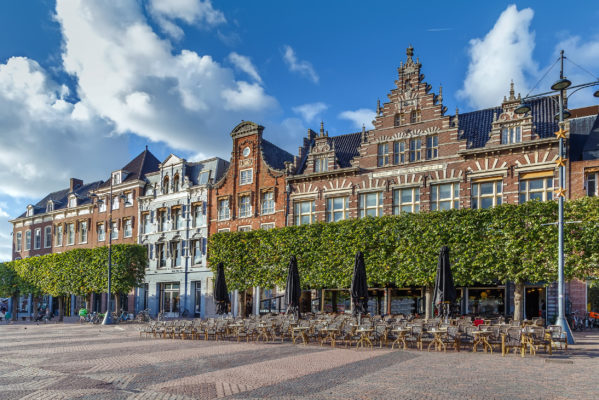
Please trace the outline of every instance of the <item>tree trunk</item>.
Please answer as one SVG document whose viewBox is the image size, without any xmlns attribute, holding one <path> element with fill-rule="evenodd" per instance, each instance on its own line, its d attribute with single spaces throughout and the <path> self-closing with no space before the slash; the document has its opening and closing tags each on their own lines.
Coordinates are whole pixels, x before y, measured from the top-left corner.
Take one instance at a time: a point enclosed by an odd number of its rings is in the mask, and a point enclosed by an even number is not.
<svg viewBox="0 0 599 400">
<path fill-rule="evenodd" d="M 432 318 L 433 318 L 433 295 L 433 288 L 429 286 L 428 285 L 425 289 L 425 319 L 428 320 Z"/>
<path fill-rule="evenodd" d="M 11 316 L 12 321 L 17 321 L 18 319 L 18 309 L 19 293 L 17 292 L 18 293 L 13 296 L 12 307 L 12 318 Z"/>
<path fill-rule="evenodd" d="M 121 309 L 121 296 L 119 293 L 115 293 L 114 297 L 115 311 L 118 314 L 116 315 L 120 315 Z"/>
<path fill-rule="evenodd" d="M 514 313 L 513 320 L 518 321 L 522 320 L 523 314 L 524 287 L 524 283 L 515 283 L 514 298 Z"/>
<path fill-rule="evenodd" d="M 90 293 L 88 297 L 88 302 L 87 307 L 89 313 L 93 312 L 93 302 L 94 294 L 92 293 Z"/>
<path fill-rule="evenodd" d="M 41 298 L 32 296 L 32 304 L 33 308 L 32 313 L 32 320 L 34 321 L 38 319 L 39 314 L 38 310 L 40 301 L 40 299 Z"/>
<path fill-rule="evenodd" d="M 64 312 L 64 296 L 60 295 L 62 296 L 58 296 L 58 307 L 59 309 L 58 322 L 63 322 Z"/>
</svg>

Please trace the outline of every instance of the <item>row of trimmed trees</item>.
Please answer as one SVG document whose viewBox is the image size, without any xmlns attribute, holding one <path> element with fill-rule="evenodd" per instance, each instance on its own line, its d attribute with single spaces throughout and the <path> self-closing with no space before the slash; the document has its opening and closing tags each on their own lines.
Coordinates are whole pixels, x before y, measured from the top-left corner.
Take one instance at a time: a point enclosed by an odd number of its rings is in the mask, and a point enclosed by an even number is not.
<svg viewBox="0 0 599 400">
<path fill-rule="evenodd" d="M 63 301 L 65 296 L 72 295 L 88 297 L 95 293 L 105 293 L 107 289 L 108 273 L 107 275 L 108 252 L 107 246 L 90 249 L 75 249 L 64 252 L 0 263 L 0 297 L 13 297 L 13 303 L 12 316 L 16 318 L 18 296 L 31 294 L 33 301 L 33 309 L 36 314 L 38 305 L 42 295 L 50 295 L 58 299 L 59 319 L 62 320 L 64 309 Z M 146 248 L 140 245 L 112 245 L 112 291 L 115 295 L 116 301 L 116 309 L 120 308 L 120 294 L 129 292 L 143 283 L 146 267 L 148 263 Z"/>
<path fill-rule="evenodd" d="M 334 223 L 321 223 L 270 230 L 216 234 L 210 237 L 209 263 L 214 266 L 223 261 L 226 268 L 227 284 L 232 289 L 244 290 L 256 286 L 268 288 L 284 287 L 289 256 L 296 255 L 303 288 L 348 288 L 351 282 L 353 259 L 358 249 L 365 254 L 369 287 L 392 285 L 398 287 L 433 286 L 439 249 L 446 244 L 451 250 L 451 265 L 456 285 L 465 286 L 514 282 L 516 291 L 515 302 L 517 318 L 521 313 L 521 300 L 526 282 L 554 282 L 557 278 L 557 261 L 558 241 L 557 228 L 558 202 L 543 202 L 532 201 L 519 205 L 504 205 L 484 210 L 466 209 L 347 220 Z M 599 198 L 583 198 L 566 203 L 565 217 L 567 221 L 577 222 L 565 225 L 565 275 L 568 280 L 574 278 L 586 279 L 599 277 Z"/>
</svg>

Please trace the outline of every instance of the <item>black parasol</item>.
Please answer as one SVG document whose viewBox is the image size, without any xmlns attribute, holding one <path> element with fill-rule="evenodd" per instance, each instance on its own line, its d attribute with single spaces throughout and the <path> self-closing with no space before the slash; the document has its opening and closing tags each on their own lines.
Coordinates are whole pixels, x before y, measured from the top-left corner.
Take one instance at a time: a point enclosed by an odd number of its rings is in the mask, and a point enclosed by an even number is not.
<svg viewBox="0 0 599 400">
<path fill-rule="evenodd" d="M 288 273 L 285 297 L 286 302 L 288 306 L 287 313 L 293 313 L 298 320 L 301 317 L 300 312 L 300 302 L 301 290 L 299 274 L 298 270 L 296 257 L 292 256 L 289 263 L 288 269 Z"/>
<path fill-rule="evenodd" d="M 215 289 L 214 298 L 217 306 L 216 313 L 220 315 L 227 313 L 227 306 L 230 302 L 229 296 L 226 284 L 224 270 L 224 266 L 222 262 L 217 265 L 217 275 L 215 285 Z"/>
<path fill-rule="evenodd" d="M 363 315 L 368 313 L 368 289 L 366 272 L 363 253 L 359 250 L 356 254 L 351 290 L 351 294 L 353 306 L 353 315 L 360 317 Z"/>
<path fill-rule="evenodd" d="M 437 307 L 439 316 L 443 315 L 448 318 L 450 306 L 457 298 L 457 293 L 454 284 L 449 259 L 449 248 L 446 246 L 442 246 L 439 257 L 433 299 L 433 304 Z"/>
</svg>

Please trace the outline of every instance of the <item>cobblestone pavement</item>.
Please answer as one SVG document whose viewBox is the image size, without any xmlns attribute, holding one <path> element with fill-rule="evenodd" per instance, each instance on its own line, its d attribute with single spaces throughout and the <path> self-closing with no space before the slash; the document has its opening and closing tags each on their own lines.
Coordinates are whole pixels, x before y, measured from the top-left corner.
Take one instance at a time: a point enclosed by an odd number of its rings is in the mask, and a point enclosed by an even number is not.
<svg viewBox="0 0 599 400">
<path fill-rule="evenodd" d="M 0 399 L 206 399 L 225 398 L 392 399 L 599 399 L 599 330 L 577 336 L 577 345 L 565 352 L 558 352 L 551 357 L 544 355 L 520 357 L 511 354 L 502 359 L 500 354 L 471 353 L 467 351 L 442 353 L 383 349 L 363 350 L 271 343 L 244 343 L 140 338 L 135 325 L 105 327 L 73 324 L 32 325 L 0 325 Z"/>
</svg>

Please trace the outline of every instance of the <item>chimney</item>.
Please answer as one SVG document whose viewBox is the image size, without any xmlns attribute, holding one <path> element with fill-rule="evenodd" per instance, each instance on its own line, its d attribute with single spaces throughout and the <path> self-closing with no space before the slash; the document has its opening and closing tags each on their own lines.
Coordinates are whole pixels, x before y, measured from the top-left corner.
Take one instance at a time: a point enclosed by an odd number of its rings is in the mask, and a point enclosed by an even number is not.
<svg viewBox="0 0 599 400">
<path fill-rule="evenodd" d="M 79 179 L 75 178 L 70 178 L 70 192 L 72 192 L 76 189 L 82 185 L 83 185 L 83 181 Z"/>
</svg>

